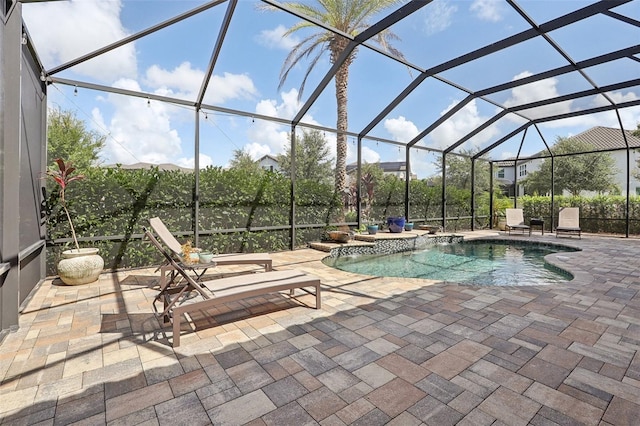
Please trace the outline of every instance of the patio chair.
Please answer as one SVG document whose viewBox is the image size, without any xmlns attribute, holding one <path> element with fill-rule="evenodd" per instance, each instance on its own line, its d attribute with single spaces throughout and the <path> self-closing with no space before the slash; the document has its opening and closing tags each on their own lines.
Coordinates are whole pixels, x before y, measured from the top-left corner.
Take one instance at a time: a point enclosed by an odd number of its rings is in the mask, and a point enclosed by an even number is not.
<svg viewBox="0 0 640 426">
<path fill-rule="evenodd" d="M 157 318 L 164 324 L 171 323 L 173 332 L 173 347 L 178 347 L 180 343 L 180 334 L 182 317 L 193 312 L 202 312 L 220 305 L 243 299 L 289 290 L 290 297 L 294 296 L 294 290 L 298 288 L 315 296 L 316 309 L 321 309 L 321 299 L 320 278 L 295 270 L 272 271 L 256 274 L 250 274 L 218 279 L 202 282 L 196 282 L 163 246 L 148 229 L 144 227 L 145 235 L 164 257 L 166 261 L 182 278 L 181 283 L 165 284 L 152 303 L 153 310 Z M 310 292 L 306 287 L 315 287 L 315 293 Z M 158 308 L 157 303 L 162 300 L 163 304 L 162 308 Z M 209 289 L 215 287 L 215 292 Z"/>
<path fill-rule="evenodd" d="M 182 247 L 179 241 L 173 235 L 159 217 L 149 218 L 149 224 L 158 237 L 171 251 L 180 262 L 182 268 L 190 270 L 194 273 L 199 281 L 208 268 L 218 265 L 229 265 L 252 264 L 260 265 L 264 267 L 266 271 L 272 271 L 272 261 L 271 256 L 267 253 L 243 253 L 223 254 L 215 255 L 210 262 L 204 264 L 198 263 L 189 263 L 181 258 Z M 161 287 L 165 285 L 167 272 L 171 273 L 171 280 L 176 278 L 174 268 L 166 261 L 160 268 L 161 273 L 160 282 Z"/>
<path fill-rule="evenodd" d="M 565 207 L 560 209 L 559 213 L 558 224 L 556 228 L 556 237 L 561 233 L 571 235 L 577 234 L 581 240 L 581 229 L 579 223 L 579 207 Z"/>
<path fill-rule="evenodd" d="M 519 208 L 506 208 L 505 211 L 506 220 L 506 224 L 505 228 L 508 229 L 510 235 L 512 229 L 518 229 L 522 230 L 523 235 L 527 230 L 530 236 L 531 234 L 531 230 L 530 226 L 525 224 L 523 216 L 523 210 Z"/>
</svg>

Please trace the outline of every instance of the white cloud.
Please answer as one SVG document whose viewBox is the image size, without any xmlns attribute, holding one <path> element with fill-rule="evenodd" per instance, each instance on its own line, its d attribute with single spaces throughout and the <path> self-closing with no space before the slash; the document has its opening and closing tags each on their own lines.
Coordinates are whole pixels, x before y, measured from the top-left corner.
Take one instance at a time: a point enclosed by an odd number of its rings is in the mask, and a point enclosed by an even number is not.
<svg viewBox="0 0 640 426">
<path fill-rule="evenodd" d="M 430 136 L 433 142 L 433 147 L 439 149 L 443 149 L 453 144 L 487 121 L 491 117 L 482 116 L 478 110 L 475 99 L 466 105 L 459 111 L 434 130 Z M 478 146 L 493 139 L 499 133 L 498 129 L 495 125 L 491 125 L 468 141 L 471 145 Z M 459 103 L 459 100 L 455 100 L 440 114 L 442 115 Z"/>
<path fill-rule="evenodd" d="M 423 153 L 421 149 L 418 153 L 414 149 L 411 153 L 411 172 L 416 175 L 420 179 L 429 177 L 433 176 L 436 172 L 438 167 L 434 162 L 433 158 Z"/>
<path fill-rule="evenodd" d="M 204 71 L 192 68 L 190 62 L 184 62 L 172 70 L 167 70 L 155 65 L 148 68 L 144 82 L 158 94 L 193 100 L 197 98 L 200 89 L 205 75 Z M 231 99 L 242 98 L 250 98 L 258 93 L 251 78 L 245 74 L 233 74 L 225 72 L 223 76 L 213 75 L 208 86 L 205 98 L 206 103 L 221 104 Z"/>
<path fill-rule="evenodd" d="M 419 132 L 415 124 L 410 121 L 406 120 L 405 116 L 399 116 L 398 118 L 394 118 L 388 119 L 384 121 L 384 126 L 387 131 L 391 134 L 394 140 L 401 142 L 408 143 L 415 137 L 419 134 Z"/>
<path fill-rule="evenodd" d="M 122 6 L 121 1 L 86 1 L 73 0 L 43 3 L 39 2 L 33 5 L 23 4 L 23 13 L 29 32 L 38 48 L 38 54 L 47 68 L 63 64 L 121 39 L 129 35 L 119 19 Z M 134 78 L 137 72 L 135 45 L 131 43 L 71 68 L 79 74 L 110 83 L 120 78 Z"/>
<path fill-rule="evenodd" d="M 243 150 L 249 154 L 253 160 L 257 160 L 263 157 L 264 155 L 271 154 L 271 151 L 269 146 L 257 143 L 253 142 L 255 143 L 250 143 L 244 146 Z"/>
<path fill-rule="evenodd" d="M 550 78 L 511 89 L 511 97 L 503 104 L 508 107 L 560 96 L 557 87 L 558 79 Z M 547 128 L 557 128 L 578 126 L 586 128 L 595 126 L 618 127 L 619 123 L 614 113 L 602 113 L 582 115 L 560 120 L 549 121 L 541 124 Z M 520 111 L 520 113 L 532 119 L 548 116 L 569 113 L 577 110 L 576 105 L 577 100 L 572 100 Z M 640 119 L 640 107 L 633 107 L 619 110 L 621 119 L 625 128 L 635 128 Z M 609 96 L 617 103 L 638 99 L 640 95 L 630 91 L 625 93 L 619 92 L 609 92 Z M 609 105 L 608 101 L 602 96 L 596 95 L 584 107 L 588 108 Z M 515 76 L 514 80 L 532 75 L 528 71 Z"/>
<path fill-rule="evenodd" d="M 361 153 L 362 157 L 362 161 L 368 163 L 375 163 L 380 162 L 380 154 L 375 151 L 374 150 L 367 147 L 362 147 Z"/>
<path fill-rule="evenodd" d="M 187 158 L 182 158 L 176 159 L 174 163 L 182 167 L 190 168 L 194 168 L 195 162 L 194 157 Z M 201 153 L 199 156 L 199 168 L 202 169 L 207 167 L 213 165 L 213 160 L 210 156 Z"/>
<path fill-rule="evenodd" d="M 620 118 L 625 129 L 635 130 L 640 122 L 640 106 L 628 107 L 619 110 Z M 626 93 L 618 92 L 608 92 L 609 97 L 616 103 L 622 103 L 640 99 L 640 95 L 632 91 Z M 610 104 L 601 96 L 594 97 L 593 106 L 595 107 Z M 620 127 L 614 114 L 609 114 L 611 117 L 609 122 L 601 125 L 613 127 Z"/>
<path fill-rule="evenodd" d="M 363 163 L 375 163 L 380 162 L 381 158 L 379 153 L 369 147 L 363 146 L 361 154 Z M 356 163 L 357 159 L 357 151 L 356 147 L 351 144 L 348 144 L 347 149 L 347 156 L 346 160 L 347 164 Z"/>
<path fill-rule="evenodd" d="M 298 44 L 301 43 L 299 39 L 291 35 L 287 36 L 284 35 L 287 29 L 282 25 L 278 25 L 277 27 L 271 30 L 264 30 L 260 32 L 259 36 L 256 37 L 259 44 L 269 48 L 281 49 L 289 51 Z"/>
<path fill-rule="evenodd" d="M 270 121 L 255 119 L 252 123 L 247 133 L 248 139 L 251 142 L 246 146 L 249 148 L 253 158 L 259 154 L 258 158 L 266 154 L 276 155 L 282 153 L 289 140 L 290 126 Z M 281 93 L 281 101 L 279 104 L 276 100 L 268 99 L 259 101 L 254 112 L 261 115 L 286 119 L 291 119 L 297 114 L 300 109 L 302 104 L 298 99 L 298 91 L 292 88 L 290 91 Z M 335 155 L 335 136 L 330 135 L 326 135 L 331 152 Z M 319 124 L 309 115 L 304 115 L 303 122 L 311 124 Z"/>
<path fill-rule="evenodd" d="M 553 98 L 559 96 L 557 88 L 558 80 L 555 78 L 550 78 L 512 88 L 510 98 L 503 104 L 508 107 L 525 104 L 541 100 Z M 573 101 L 567 101 L 519 111 L 521 114 L 532 119 L 550 115 L 564 114 L 572 110 Z M 525 71 L 513 77 L 512 82 L 532 75 L 529 71 Z"/>
<path fill-rule="evenodd" d="M 497 22 L 502 19 L 503 7 L 501 0 L 474 0 L 470 7 L 470 11 L 475 13 L 479 19 L 491 22 Z"/>
<path fill-rule="evenodd" d="M 94 108 L 93 115 L 95 120 L 104 128 L 108 129 L 110 136 L 107 140 L 105 148 L 102 154 L 102 159 L 106 164 L 113 163 L 131 164 L 137 162 L 162 163 L 175 163 L 176 158 L 181 158 L 182 150 L 181 146 L 182 142 L 176 130 L 171 127 L 171 115 L 166 104 L 159 102 L 148 103 L 145 99 L 108 94 L 106 99 L 114 108 L 114 112 L 109 122 L 104 122 L 100 111 Z M 139 91 L 140 87 L 135 80 L 120 80 L 114 85 L 120 88 Z M 131 117 L 137 118 L 133 121 Z"/>
<path fill-rule="evenodd" d="M 452 17 L 457 10 L 457 6 L 451 4 L 446 0 L 436 0 L 427 6 L 424 22 L 426 33 L 430 35 L 443 31 L 449 27 L 452 23 Z"/>
</svg>

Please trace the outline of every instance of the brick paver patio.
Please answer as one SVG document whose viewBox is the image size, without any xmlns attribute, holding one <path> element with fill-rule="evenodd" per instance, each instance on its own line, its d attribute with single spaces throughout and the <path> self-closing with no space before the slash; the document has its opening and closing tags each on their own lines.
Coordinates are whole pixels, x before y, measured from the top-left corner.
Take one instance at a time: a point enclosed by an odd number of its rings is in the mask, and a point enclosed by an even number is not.
<svg viewBox="0 0 640 426">
<path fill-rule="evenodd" d="M 73 288 L 48 281 L 39 288 L 21 315 L 19 331 L 10 334 L 0 346 L 0 420 L 2 424 L 137 424 L 368 425 L 385 424 L 408 425 L 551 425 L 556 424 L 637 425 L 640 420 L 640 240 L 585 236 L 581 239 L 556 239 L 584 249 L 580 252 L 556 255 L 554 262 L 572 271 L 576 279 L 564 285 L 502 288 L 475 287 L 415 279 L 375 278 L 336 271 L 319 262 L 327 253 L 309 249 L 274 254 L 274 269 L 297 268 L 320 276 L 323 284 L 323 310 L 314 310 L 314 297 L 306 295 L 293 300 L 279 295 L 239 302 L 214 312 L 193 316 L 191 327 L 183 327 L 181 347 L 171 348 L 169 328 L 165 334 L 151 313 L 150 304 L 157 290 L 152 287 L 157 276 L 151 268 L 103 275 L 97 283 Z M 556 240 L 553 234 L 523 238 Z"/>
</svg>

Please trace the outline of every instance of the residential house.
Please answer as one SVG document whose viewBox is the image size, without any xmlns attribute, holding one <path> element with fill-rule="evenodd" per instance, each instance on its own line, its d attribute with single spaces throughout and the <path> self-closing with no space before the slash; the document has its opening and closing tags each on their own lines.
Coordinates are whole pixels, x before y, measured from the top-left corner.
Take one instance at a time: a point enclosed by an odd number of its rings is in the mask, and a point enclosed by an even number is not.
<svg viewBox="0 0 640 426">
<path fill-rule="evenodd" d="M 616 173 L 613 181 L 624 193 L 627 183 L 627 155 L 625 141 L 619 128 L 612 128 L 596 126 L 571 138 L 591 144 L 595 150 L 608 152 L 615 161 Z M 546 150 L 529 157 L 523 157 L 517 160 L 509 159 L 494 163 L 494 180 L 503 188 L 504 192 L 510 196 L 514 196 L 516 192 L 515 184 L 517 176 L 518 183 L 517 194 L 520 195 L 524 194 L 524 187 L 520 182 L 530 173 L 538 170 L 545 159 L 537 157 L 549 154 Z M 629 147 L 634 148 L 630 152 L 630 168 L 629 176 L 630 194 L 635 195 L 640 195 L 640 181 L 634 177 L 634 173 L 638 171 L 637 166 L 637 161 L 640 157 L 640 138 L 633 135 L 633 131 L 625 130 L 625 134 Z"/>
<path fill-rule="evenodd" d="M 271 155 L 267 154 L 257 160 L 261 168 L 270 171 L 280 171 L 280 167 L 277 158 Z"/>
</svg>

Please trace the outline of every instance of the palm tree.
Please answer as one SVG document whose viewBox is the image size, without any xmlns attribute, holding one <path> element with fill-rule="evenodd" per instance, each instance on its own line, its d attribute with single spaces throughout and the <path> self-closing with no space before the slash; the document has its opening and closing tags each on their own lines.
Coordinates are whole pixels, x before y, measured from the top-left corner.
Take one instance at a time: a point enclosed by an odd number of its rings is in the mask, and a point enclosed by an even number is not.
<svg viewBox="0 0 640 426">
<path fill-rule="evenodd" d="M 382 10 L 401 2 L 397 0 L 317 0 L 317 4 L 289 2 L 283 3 L 287 8 L 314 19 L 353 37 L 370 27 L 369 20 Z M 302 95 L 307 78 L 325 52 L 329 51 L 329 58 L 332 65 L 336 62 L 349 43 L 349 39 L 303 20 L 290 27 L 282 36 L 288 36 L 300 30 L 311 29 L 316 31 L 294 46 L 284 62 L 280 75 L 279 91 L 293 68 L 304 59 L 309 58 L 309 64 L 299 89 L 299 99 Z M 348 120 L 347 111 L 347 94 L 349 67 L 356 57 L 358 49 L 354 49 L 336 73 L 334 78 L 337 107 L 337 139 L 335 181 L 335 194 L 343 194 L 347 179 L 346 169 Z M 398 36 L 385 29 L 372 39 L 383 48 L 399 58 L 403 58 L 402 54 L 391 46 L 390 41 L 398 40 Z M 344 220 L 344 211 L 340 211 L 339 222 Z"/>
</svg>

